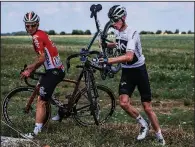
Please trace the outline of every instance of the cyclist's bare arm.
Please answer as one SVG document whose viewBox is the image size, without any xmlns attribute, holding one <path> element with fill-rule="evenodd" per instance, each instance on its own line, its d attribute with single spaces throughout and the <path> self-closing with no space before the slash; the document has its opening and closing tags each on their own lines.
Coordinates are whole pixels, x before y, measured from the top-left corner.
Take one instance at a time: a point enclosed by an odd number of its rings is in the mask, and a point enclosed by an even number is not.
<svg viewBox="0 0 195 147">
<path fill-rule="evenodd" d="M 110 49 L 117 47 L 117 43 L 115 42 L 111 43 L 105 43 L 107 44 L 107 48 Z M 101 47 L 101 41 L 99 44 L 99 47 Z"/>
<path fill-rule="evenodd" d="M 39 54 L 37 59 L 34 63 L 34 70 L 36 70 L 38 68 L 44 63 L 45 59 L 45 53 L 40 53 L 42 54 Z"/>
<path fill-rule="evenodd" d="M 128 62 L 133 60 L 134 52 L 132 51 L 127 51 L 126 54 L 116 57 L 112 58 L 108 58 L 108 63 L 111 64 L 117 63 Z"/>
<path fill-rule="evenodd" d="M 37 37 L 33 37 L 33 43 L 36 45 L 34 46 L 38 56 L 34 63 L 31 64 L 27 66 L 27 69 L 31 72 L 37 69 L 38 68 L 44 63 L 45 59 L 45 55 L 43 42 L 43 38 L 39 37 L 41 36 L 35 36 Z"/>
<path fill-rule="evenodd" d="M 34 63 L 31 64 L 27 66 L 27 69 L 31 71 L 33 71 L 40 67 L 44 62 L 45 60 L 45 53 L 43 52 L 39 52 L 38 56 Z"/>
<path fill-rule="evenodd" d="M 115 48 L 117 45 L 117 43 L 115 42 L 111 43 L 107 43 L 107 48 Z"/>
</svg>

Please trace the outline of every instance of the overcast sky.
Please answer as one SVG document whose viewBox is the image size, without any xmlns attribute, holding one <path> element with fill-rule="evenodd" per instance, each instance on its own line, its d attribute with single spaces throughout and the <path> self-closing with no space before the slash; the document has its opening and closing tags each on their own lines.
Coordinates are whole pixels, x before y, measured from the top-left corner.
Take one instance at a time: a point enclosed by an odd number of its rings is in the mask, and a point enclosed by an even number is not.
<svg viewBox="0 0 195 147">
<path fill-rule="evenodd" d="M 40 29 L 47 30 L 55 30 L 58 34 L 62 31 L 69 33 L 71 33 L 73 29 L 79 29 L 84 31 L 89 29 L 93 34 L 96 30 L 94 19 L 90 18 L 90 6 L 93 4 L 102 4 L 103 9 L 98 13 L 98 17 L 100 21 L 102 28 L 108 20 L 107 14 L 111 6 L 118 4 L 125 6 L 127 10 L 127 21 L 130 26 L 140 31 L 144 30 L 147 31 L 153 31 L 155 32 L 159 29 L 163 31 L 169 30 L 174 32 L 177 28 L 181 31 L 186 31 L 190 30 L 194 32 L 194 2 L 1 2 L 1 33 L 13 32 L 20 31 L 25 31 L 23 19 L 24 15 L 25 14 L 30 11 L 34 11 L 36 13 L 40 16 Z"/>
</svg>

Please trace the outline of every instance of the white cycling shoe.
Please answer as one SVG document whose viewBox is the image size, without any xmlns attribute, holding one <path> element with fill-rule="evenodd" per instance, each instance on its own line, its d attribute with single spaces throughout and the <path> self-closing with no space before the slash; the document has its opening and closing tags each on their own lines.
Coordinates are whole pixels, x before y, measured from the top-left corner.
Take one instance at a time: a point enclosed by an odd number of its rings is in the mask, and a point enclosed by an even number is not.
<svg viewBox="0 0 195 147">
<path fill-rule="evenodd" d="M 163 134 L 159 134 L 157 135 L 156 133 L 156 137 L 158 144 L 159 144 L 163 146 L 166 144 L 163 136 L 161 135 Z"/>
<path fill-rule="evenodd" d="M 149 126 L 145 126 L 144 128 L 143 125 L 140 129 L 139 135 L 137 136 L 137 140 L 142 140 L 148 135 L 149 131 Z"/>
<path fill-rule="evenodd" d="M 22 135 L 24 134 L 21 134 L 22 137 L 26 139 L 30 139 L 31 140 L 35 138 L 33 137 L 37 136 L 33 133 L 25 133 L 27 134 Z"/>
<path fill-rule="evenodd" d="M 166 143 L 165 142 L 164 138 L 157 138 L 157 140 L 159 144 L 160 145 L 165 146 Z"/>
<path fill-rule="evenodd" d="M 27 139 L 34 139 L 36 135 L 38 135 L 39 132 L 41 132 L 41 129 L 37 127 L 35 127 L 33 132 L 31 133 L 27 133 L 23 135 L 23 134 L 21 134 L 22 136 L 23 137 Z"/>
<path fill-rule="evenodd" d="M 52 117 L 52 120 L 55 121 L 59 121 L 60 119 L 60 117 L 58 113 L 56 116 Z"/>
</svg>

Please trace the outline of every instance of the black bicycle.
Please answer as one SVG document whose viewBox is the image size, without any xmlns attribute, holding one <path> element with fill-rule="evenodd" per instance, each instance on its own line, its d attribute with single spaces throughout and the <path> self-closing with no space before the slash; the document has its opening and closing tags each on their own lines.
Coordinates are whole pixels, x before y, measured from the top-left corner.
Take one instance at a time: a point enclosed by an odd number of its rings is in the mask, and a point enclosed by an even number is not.
<svg viewBox="0 0 195 147">
<path fill-rule="evenodd" d="M 49 103 L 47 103 L 46 110 L 46 116 L 44 122 L 44 127 L 48 122 L 51 115 L 51 107 L 55 106 L 59 109 L 59 113 L 61 118 L 60 121 L 64 118 L 71 117 L 80 125 L 84 126 L 95 125 L 93 124 L 99 125 L 105 123 L 108 119 L 113 113 L 115 109 L 115 96 L 111 89 L 103 85 L 96 84 L 94 76 L 94 72 L 97 70 L 100 71 L 102 79 L 104 79 L 108 76 L 113 79 L 115 73 L 117 73 L 120 69 L 120 65 L 115 66 L 104 64 L 99 64 L 96 59 L 102 56 L 107 56 L 106 48 L 102 47 L 103 52 L 95 51 L 89 51 L 96 37 L 101 34 L 102 43 L 105 43 L 105 40 L 108 41 L 106 35 L 106 30 L 108 26 L 105 27 L 103 32 L 100 31 L 98 22 L 97 17 L 97 13 L 102 9 L 101 5 L 92 5 L 90 9 L 92 13 L 91 12 L 91 17 L 94 17 L 96 23 L 97 31 L 86 49 L 81 49 L 80 53 L 74 54 L 69 56 L 66 61 L 67 71 L 70 67 L 70 60 L 73 58 L 80 57 L 81 65 L 77 65 L 76 68 L 81 68 L 81 72 L 77 80 L 64 79 L 55 89 L 61 89 L 57 91 L 55 90 Z M 30 79 L 36 80 L 38 84 L 31 84 L 27 78 L 25 78 L 25 83 L 29 86 L 24 86 L 18 87 L 12 90 L 8 93 L 4 99 L 3 104 L 3 115 L 6 122 L 22 133 L 20 134 L 29 132 L 33 128 L 35 120 L 36 106 L 36 98 L 38 94 L 39 88 L 39 81 L 45 73 L 38 72 L 34 72 L 30 75 Z M 68 83 L 72 83 L 74 88 L 73 92 L 66 95 L 67 87 L 63 85 Z M 91 55 L 96 55 L 91 60 L 90 59 Z M 61 90 L 64 88 L 66 90 Z M 26 68 L 24 68 L 21 72 Z"/>
</svg>

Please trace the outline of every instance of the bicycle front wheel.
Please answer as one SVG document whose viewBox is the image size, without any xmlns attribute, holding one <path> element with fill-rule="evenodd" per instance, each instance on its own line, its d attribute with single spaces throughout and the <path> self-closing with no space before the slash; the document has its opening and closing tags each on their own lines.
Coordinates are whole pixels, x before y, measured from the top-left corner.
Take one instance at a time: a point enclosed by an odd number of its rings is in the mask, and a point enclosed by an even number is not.
<svg viewBox="0 0 195 147">
<path fill-rule="evenodd" d="M 13 127 L 13 128 L 21 133 L 27 133 L 32 132 L 33 129 L 35 124 L 35 120 L 36 108 L 37 95 L 36 94 L 34 100 L 32 103 L 28 112 L 26 110 L 26 104 L 28 100 L 32 95 L 33 91 L 34 93 L 34 88 L 30 87 L 19 87 L 14 89 L 5 97 L 5 98 L 3 102 L 3 115 L 5 120 L 7 124 Z M 49 102 L 46 107 L 46 116 L 42 126 L 44 126 L 46 125 L 50 117 L 51 108 Z"/>
<path fill-rule="evenodd" d="M 108 87 L 101 85 L 97 84 L 97 91 L 98 93 L 97 104 L 99 111 L 98 122 L 100 125 L 105 123 L 112 115 L 115 109 L 116 104 L 115 99 L 116 98 L 113 92 Z M 87 88 L 83 88 L 80 93 L 79 92 L 76 96 L 76 100 L 75 104 L 73 108 L 74 113 L 73 118 L 79 125 L 86 126 L 94 125 L 94 117 L 90 110 L 91 102 L 90 102 L 88 97 Z"/>
</svg>

